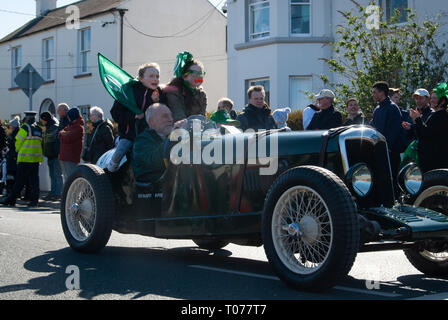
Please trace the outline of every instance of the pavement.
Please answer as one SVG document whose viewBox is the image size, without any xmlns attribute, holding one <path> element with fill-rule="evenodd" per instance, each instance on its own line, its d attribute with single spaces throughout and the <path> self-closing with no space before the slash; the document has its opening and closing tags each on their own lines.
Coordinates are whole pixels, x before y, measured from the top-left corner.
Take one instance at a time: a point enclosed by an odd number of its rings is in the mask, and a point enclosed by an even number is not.
<svg viewBox="0 0 448 320">
<path fill-rule="evenodd" d="M 255 300 L 259 303 L 270 300 L 442 300 L 448 300 L 448 279 L 427 278 L 410 264 L 402 251 L 359 253 L 354 265 L 346 279 L 329 291 L 318 294 L 293 290 L 287 287 L 275 274 L 267 260 L 263 248 L 245 247 L 231 244 L 220 250 L 210 251 L 199 249 L 191 240 L 166 240 L 133 235 L 126 235 L 113 232 L 108 245 L 99 254 L 91 255 L 77 253 L 68 246 L 62 231 L 59 212 L 59 203 L 41 201 L 38 208 L 27 208 L 20 200 L 15 208 L 0 207 L 0 300 L 194 300 L 230 300 L 234 301 Z"/>
</svg>

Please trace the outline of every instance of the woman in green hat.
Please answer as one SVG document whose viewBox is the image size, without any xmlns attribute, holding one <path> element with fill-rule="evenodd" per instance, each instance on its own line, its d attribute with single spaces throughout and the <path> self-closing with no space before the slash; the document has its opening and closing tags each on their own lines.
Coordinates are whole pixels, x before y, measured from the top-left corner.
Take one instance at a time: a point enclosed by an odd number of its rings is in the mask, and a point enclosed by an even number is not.
<svg viewBox="0 0 448 320">
<path fill-rule="evenodd" d="M 173 114 L 174 122 L 181 120 L 193 115 L 205 115 L 206 113 L 207 102 L 206 93 L 202 90 L 203 79 L 205 75 L 203 64 L 198 61 L 193 59 L 193 56 L 189 52 L 186 52 L 178 54 L 176 64 L 174 71 L 175 78 L 165 87 L 164 92 L 167 98 L 167 103 Z"/>
<path fill-rule="evenodd" d="M 447 111 L 448 103 L 448 86 L 445 82 L 437 86 L 433 91 L 437 94 L 438 102 L 434 109 L 435 112 L 429 117 L 425 124 L 422 120 L 421 115 L 417 110 L 410 109 L 410 115 L 414 122 L 416 127 L 416 133 L 419 140 L 418 153 L 419 165 L 424 173 L 435 169 L 444 168 L 448 168 L 448 141 L 446 137 L 448 133 L 448 115 Z"/>
</svg>

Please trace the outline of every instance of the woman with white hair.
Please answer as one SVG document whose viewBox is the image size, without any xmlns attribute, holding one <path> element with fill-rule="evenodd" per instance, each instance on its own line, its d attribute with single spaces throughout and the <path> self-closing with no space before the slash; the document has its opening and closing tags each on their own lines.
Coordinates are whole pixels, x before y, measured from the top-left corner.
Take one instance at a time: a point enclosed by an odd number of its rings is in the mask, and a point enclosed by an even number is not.
<svg viewBox="0 0 448 320">
<path fill-rule="evenodd" d="M 90 108 L 90 113 L 89 118 L 93 125 L 93 129 L 92 133 L 88 136 L 86 144 L 82 155 L 82 159 L 86 162 L 93 163 L 95 164 L 102 155 L 106 152 L 114 147 L 114 143 L 113 126 L 110 122 L 104 119 L 104 113 L 102 109 L 96 106 Z"/>
</svg>

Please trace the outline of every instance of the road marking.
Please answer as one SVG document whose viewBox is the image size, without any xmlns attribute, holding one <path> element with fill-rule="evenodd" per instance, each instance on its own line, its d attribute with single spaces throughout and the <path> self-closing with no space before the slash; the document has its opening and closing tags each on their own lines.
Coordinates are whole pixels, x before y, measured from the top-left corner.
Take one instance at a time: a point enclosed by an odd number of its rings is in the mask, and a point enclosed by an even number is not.
<svg viewBox="0 0 448 320">
<path fill-rule="evenodd" d="M 280 281 L 279 277 L 259 274 L 231 270 L 211 267 L 198 265 L 189 265 L 188 267 L 199 269 L 214 271 L 227 273 L 240 275 L 258 278 Z M 341 291 L 346 291 L 359 293 L 371 295 L 378 295 L 378 296 L 394 298 L 401 297 L 401 295 L 397 294 L 382 292 L 375 290 L 365 290 L 347 287 L 341 286 L 337 286 L 333 288 Z"/>
<path fill-rule="evenodd" d="M 446 293 L 442 293 L 430 295 L 426 295 L 419 297 L 407 299 L 408 300 L 447 300 L 448 302 L 448 292 L 444 292 Z"/>
<path fill-rule="evenodd" d="M 279 277 L 251 273 L 237 271 L 211 267 L 196 265 L 189 265 L 189 267 L 200 269 L 203 269 L 213 271 L 229 273 L 234 274 L 247 276 L 265 279 L 271 280 L 275 280 L 280 281 Z"/>
</svg>

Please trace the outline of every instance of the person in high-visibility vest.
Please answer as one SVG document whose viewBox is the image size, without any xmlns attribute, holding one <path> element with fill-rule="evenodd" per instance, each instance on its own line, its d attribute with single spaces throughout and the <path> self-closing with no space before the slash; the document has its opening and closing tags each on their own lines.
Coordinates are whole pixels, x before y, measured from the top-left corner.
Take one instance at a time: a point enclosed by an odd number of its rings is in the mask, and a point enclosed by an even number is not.
<svg viewBox="0 0 448 320">
<path fill-rule="evenodd" d="M 25 112 L 24 123 L 18 133 L 17 133 L 15 146 L 17 153 L 17 169 L 16 180 L 11 194 L 0 202 L 0 204 L 14 206 L 17 198 L 19 197 L 22 189 L 27 183 L 30 189 L 30 202 L 28 203 L 28 207 L 37 207 L 39 196 L 39 166 L 42 161 L 43 163 L 42 144 L 42 130 L 36 123 L 36 112 Z"/>
</svg>

